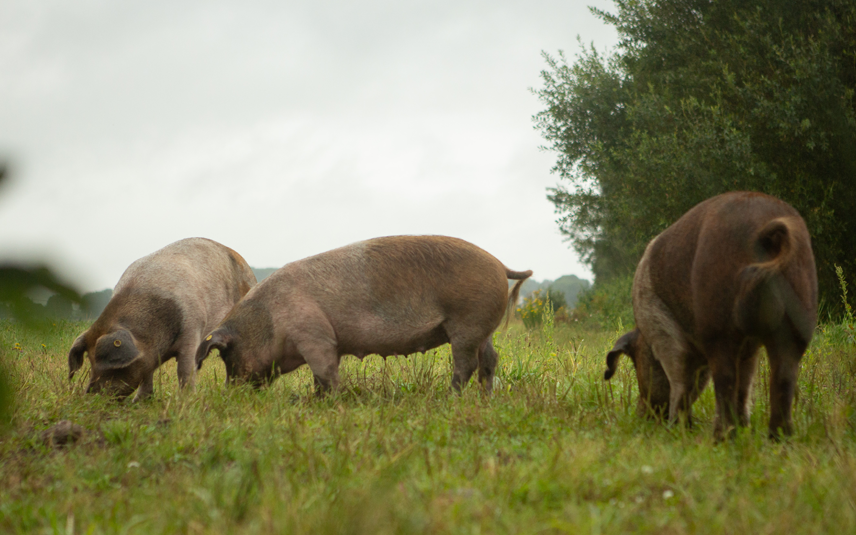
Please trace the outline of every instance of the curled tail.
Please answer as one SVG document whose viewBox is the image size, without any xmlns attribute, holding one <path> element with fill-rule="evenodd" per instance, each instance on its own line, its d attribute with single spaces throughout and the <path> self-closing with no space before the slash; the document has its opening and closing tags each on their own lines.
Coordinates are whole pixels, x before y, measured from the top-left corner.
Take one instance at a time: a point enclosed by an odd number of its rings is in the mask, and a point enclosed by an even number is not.
<svg viewBox="0 0 856 535">
<path fill-rule="evenodd" d="M 752 245 L 759 262 L 748 265 L 738 275 L 738 289 L 734 313 L 738 327 L 748 335 L 763 336 L 777 331 L 786 317 L 790 319 L 798 334 L 806 343 L 811 339 L 814 328 L 814 320 L 802 304 L 791 281 L 784 275 L 787 268 L 798 261 L 797 256 L 801 251 L 800 240 L 808 241 L 804 225 L 799 217 L 782 217 L 770 221 L 756 233 Z"/>
<path fill-rule="evenodd" d="M 619 357 L 623 354 L 630 356 L 632 359 L 636 350 L 639 333 L 639 329 L 634 329 L 633 331 L 626 333 L 617 340 L 614 346 L 607 355 L 606 361 L 607 363 L 607 368 L 604 374 L 604 379 L 609 380 L 617 371 Z"/>
<path fill-rule="evenodd" d="M 510 319 L 511 312 L 519 297 L 520 288 L 526 279 L 527 279 L 534 273 L 530 270 L 519 272 L 510 270 L 506 268 L 506 275 L 508 279 L 519 281 L 514 285 L 509 294 L 503 329 L 506 329 Z"/>
</svg>

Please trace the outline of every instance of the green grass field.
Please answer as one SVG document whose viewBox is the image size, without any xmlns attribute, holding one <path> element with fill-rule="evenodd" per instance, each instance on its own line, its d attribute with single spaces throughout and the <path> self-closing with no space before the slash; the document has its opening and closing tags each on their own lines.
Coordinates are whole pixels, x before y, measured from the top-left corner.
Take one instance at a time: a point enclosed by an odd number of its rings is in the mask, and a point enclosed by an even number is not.
<svg viewBox="0 0 856 535">
<path fill-rule="evenodd" d="M 757 376 L 752 426 L 730 441 L 716 445 L 712 439 L 713 391 L 709 387 L 694 408 L 697 425 L 689 430 L 640 419 L 635 413 L 636 387 L 631 363 L 626 358 L 611 383 L 602 381 L 605 354 L 621 331 L 589 332 L 558 324 L 527 333 L 519 323 L 495 338 L 501 361 L 495 393 L 487 398 L 471 385 L 462 395 L 450 394 L 450 355 L 448 347 L 410 358 L 344 358 L 341 371 L 344 387 L 338 395 L 318 400 L 310 393 L 311 375 L 305 366 L 263 390 L 224 386 L 224 365 L 216 356 L 207 360 L 193 392 L 178 392 L 174 362 L 157 372 L 153 399 L 135 405 L 84 394 L 86 374 L 67 382 L 66 350 L 87 324 L 59 322 L 44 333 L 29 332 L 6 320 L 0 323 L 0 355 L 16 396 L 11 421 L 0 433 L 0 533 L 16 533 L 849 533 L 856 531 L 856 352 L 840 328 L 820 329 L 802 365 L 794 418 L 795 436 L 783 444 L 767 440 L 766 363 Z M 76 444 L 49 448 L 40 438 L 41 432 L 66 418 L 89 430 Z"/>
</svg>

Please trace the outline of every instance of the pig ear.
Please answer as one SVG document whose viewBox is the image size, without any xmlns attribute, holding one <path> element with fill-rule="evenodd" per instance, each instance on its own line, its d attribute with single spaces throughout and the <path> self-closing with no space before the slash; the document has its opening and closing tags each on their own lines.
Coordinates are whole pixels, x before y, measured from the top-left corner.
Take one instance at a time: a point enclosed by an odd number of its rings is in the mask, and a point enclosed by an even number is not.
<svg viewBox="0 0 856 535">
<path fill-rule="evenodd" d="M 80 334 L 74 342 L 68 354 L 69 374 L 69 380 L 71 380 L 76 371 L 82 367 L 84 355 L 87 349 L 85 337 L 86 332 Z"/>
<path fill-rule="evenodd" d="M 136 345 L 131 333 L 125 330 L 119 330 L 115 332 L 101 336 L 96 344 L 94 366 L 100 370 L 111 370 L 124 368 L 128 366 L 140 356 L 140 352 Z"/>
<path fill-rule="evenodd" d="M 607 369 L 604 374 L 604 379 L 609 380 L 617 370 L 617 362 L 621 354 L 626 354 L 632 358 L 635 348 L 639 333 L 638 329 L 627 333 L 618 339 L 611 351 L 607 355 Z"/>
<path fill-rule="evenodd" d="M 218 349 L 221 355 L 228 347 L 232 340 L 230 336 L 220 331 L 214 331 L 205 338 L 199 346 L 195 358 L 197 369 L 201 369 L 202 363 L 208 356 L 213 349 Z"/>
</svg>

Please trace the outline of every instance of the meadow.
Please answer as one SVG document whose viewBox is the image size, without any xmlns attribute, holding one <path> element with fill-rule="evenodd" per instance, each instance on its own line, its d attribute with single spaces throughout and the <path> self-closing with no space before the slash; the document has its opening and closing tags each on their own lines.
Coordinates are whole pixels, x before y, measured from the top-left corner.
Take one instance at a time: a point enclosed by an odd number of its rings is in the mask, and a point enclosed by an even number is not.
<svg viewBox="0 0 856 535">
<path fill-rule="evenodd" d="M 473 383 L 460 395 L 451 394 L 449 346 L 407 358 L 343 358 L 341 392 L 319 400 L 311 393 L 312 377 L 306 366 L 260 390 L 224 385 L 225 369 L 217 356 L 207 359 L 193 391 L 179 392 L 173 361 L 156 374 L 155 396 L 136 405 L 85 394 L 86 373 L 67 381 L 67 350 L 86 323 L 56 322 L 43 331 L 28 331 L 8 320 L 0 321 L 0 352 L 16 397 L 11 420 L 0 432 L 0 532 L 7 533 L 717 533 L 843 533 L 856 531 L 856 350 L 847 325 L 821 325 L 802 363 L 792 439 L 779 443 L 767 440 L 767 366 L 763 362 L 756 380 L 751 426 L 722 444 L 712 440 L 713 392 L 709 387 L 694 407 L 696 424 L 691 430 L 640 418 L 636 413 L 636 385 L 631 362 L 625 358 L 612 382 L 603 382 L 604 356 L 624 329 L 583 327 L 550 319 L 529 330 L 518 321 L 494 337 L 501 361 L 494 393 L 485 397 Z M 70 420 L 88 430 L 78 442 L 61 447 L 46 444 L 41 433 L 61 420 Z"/>
</svg>

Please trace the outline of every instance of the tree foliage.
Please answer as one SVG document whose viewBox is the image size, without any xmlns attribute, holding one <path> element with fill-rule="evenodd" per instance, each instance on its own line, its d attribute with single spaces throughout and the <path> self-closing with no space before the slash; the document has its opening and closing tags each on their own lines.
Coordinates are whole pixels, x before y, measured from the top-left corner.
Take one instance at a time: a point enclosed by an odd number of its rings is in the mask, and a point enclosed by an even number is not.
<svg viewBox="0 0 856 535">
<path fill-rule="evenodd" d="M 548 68 L 542 74 L 544 86 L 536 92 L 545 108 L 534 118 L 550 149 L 559 153 L 555 169 L 563 183 L 549 191 L 562 229 L 600 281 L 632 272 L 647 242 L 693 206 L 708 197 L 730 190 L 760 190 L 788 201 L 804 215 L 813 239 L 822 291 L 832 303 L 837 284 L 833 264 L 843 265 L 848 273 L 856 273 L 856 148 L 856 3 L 852 0 L 615 0 L 616 12 L 593 12 L 618 30 L 619 45 L 609 56 L 585 46 L 571 64 L 561 52 L 556 58 L 544 53 Z"/>
</svg>

